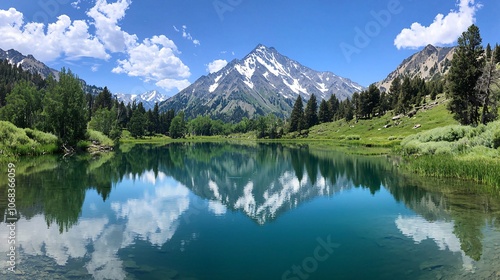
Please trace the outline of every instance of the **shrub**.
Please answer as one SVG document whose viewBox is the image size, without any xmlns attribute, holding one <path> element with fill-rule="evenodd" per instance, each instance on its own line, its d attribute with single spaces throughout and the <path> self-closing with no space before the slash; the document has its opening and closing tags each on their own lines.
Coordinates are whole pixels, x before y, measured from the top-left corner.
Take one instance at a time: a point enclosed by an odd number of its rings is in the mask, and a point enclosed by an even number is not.
<svg viewBox="0 0 500 280">
<path fill-rule="evenodd" d="M 500 147 L 500 129 L 498 129 L 494 132 L 493 137 L 493 148 L 497 149 L 498 148 Z"/>
<path fill-rule="evenodd" d="M 47 133 L 40 131 L 27 128 L 24 130 L 27 136 L 37 142 L 43 144 L 52 144 L 57 143 L 58 138 L 54 135 L 49 133 Z"/>
<path fill-rule="evenodd" d="M 346 140 L 359 140 L 361 139 L 360 135 L 347 135 L 346 138 Z"/>
<path fill-rule="evenodd" d="M 87 132 L 87 139 L 90 141 L 96 141 L 100 143 L 101 145 L 112 146 L 114 145 L 114 141 L 109 138 L 101 132 L 90 129 L 88 129 Z"/>
</svg>

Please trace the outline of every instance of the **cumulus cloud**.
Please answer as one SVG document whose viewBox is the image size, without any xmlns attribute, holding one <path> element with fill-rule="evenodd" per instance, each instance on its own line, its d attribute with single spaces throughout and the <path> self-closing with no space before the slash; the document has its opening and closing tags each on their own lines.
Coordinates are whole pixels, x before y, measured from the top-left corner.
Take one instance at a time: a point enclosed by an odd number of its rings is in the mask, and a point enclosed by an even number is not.
<svg viewBox="0 0 500 280">
<path fill-rule="evenodd" d="M 229 63 L 225 60 L 218 59 L 211 62 L 207 65 L 206 71 L 210 73 L 214 73 L 220 70 L 226 66 Z"/>
<path fill-rule="evenodd" d="M 417 22 L 413 23 L 410 28 L 403 29 L 397 36 L 394 42 L 395 46 L 399 49 L 404 48 L 416 48 L 424 46 L 428 44 L 439 45 L 453 44 L 461 34 L 471 25 L 475 22 L 475 17 L 477 10 L 482 7 L 479 3 L 475 3 L 475 0 L 460 0 L 457 2 L 458 10 L 451 10 L 446 16 L 442 14 L 438 14 L 430 25 L 426 27 Z"/>
<path fill-rule="evenodd" d="M 141 43 L 130 47 L 127 51 L 127 58 L 123 60 L 118 60 L 118 66 L 111 71 L 114 73 L 124 73 L 133 77 L 141 77 L 147 82 L 154 81 L 159 86 L 169 90 L 176 88 L 183 87 L 187 82 L 186 78 L 190 77 L 190 70 L 176 55 L 178 51 L 175 43 L 163 35 L 158 36 L 154 36 L 150 39 L 146 39 Z"/>
<path fill-rule="evenodd" d="M 62 15 L 58 17 L 56 22 L 46 25 L 42 23 L 30 22 L 25 23 L 23 14 L 14 8 L 7 10 L 0 10 L 0 47 L 6 49 L 15 49 L 25 54 L 33 54 L 37 59 L 48 62 L 62 58 L 68 60 L 74 60 L 84 57 L 106 60 L 110 59 L 112 54 L 124 54 L 125 58 L 117 61 L 117 65 L 111 72 L 140 78 L 147 82 L 153 82 L 166 90 L 186 88 L 189 84 L 190 70 L 178 56 L 180 53 L 173 41 L 163 35 L 154 36 L 140 41 L 136 34 L 130 34 L 121 28 L 120 24 L 131 4 L 131 0 L 119 0 L 109 3 L 105 0 L 97 0 L 94 6 L 86 12 L 87 20 L 72 20 L 68 15 Z M 195 45 L 199 45 L 199 41 L 195 39 L 186 31 L 187 27 L 183 26 L 181 31 L 184 38 L 192 41 Z M 72 1 L 73 7 L 78 8 L 81 1 Z M 90 26 L 94 27 L 93 32 L 88 31 Z M 92 71 L 98 71 L 94 67 Z"/>
<path fill-rule="evenodd" d="M 93 8 L 91 8 L 86 14 L 93 19 L 96 30 L 96 35 L 99 39 L 106 47 L 106 48 L 112 52 L 124 52 L 129 46 L 134 44 L 137 40 L 137 36 L 128 33 L 122 30 L 118 23 L 122 19 L 124 18 L 126 10 L 129 8 L 130 0 L 120 0 L 117 2 L 108 4 L 105 0 L 98 0 Z"/>
<path fill-rule="evenodd" d="M 23 14 L 14 8 L 8 10 L 0 10 L 0 37 L 1 47 L 5 49 L 15 49 L 23 53 L 32 54 L 38 59 L 45 61 L 52 61 L 63 56 L 68 59 L 76 59 L 82 57 L 91 57 L 101 59 L 109 59 L 110 57 L 102 43 L 88 32 L 89 26 L 85 21 L 81 20 L 72 21 L 67 15 L 62 15 L 58 17 L 56 23 L 49 23 L 45 31 L 45 24 L 32 22 L 24 23 Z"/>
</svg>

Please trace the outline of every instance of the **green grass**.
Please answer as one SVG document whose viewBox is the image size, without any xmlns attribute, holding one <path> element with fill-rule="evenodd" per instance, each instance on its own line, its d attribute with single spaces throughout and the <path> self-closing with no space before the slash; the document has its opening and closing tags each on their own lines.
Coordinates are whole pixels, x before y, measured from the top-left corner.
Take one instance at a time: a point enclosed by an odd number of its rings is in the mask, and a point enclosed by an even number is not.
<svg viewBox="0 0 500 280">
<path fill-rule="evenodd" d="M 115 145 L 114 144 L 113 140 L 108 137 L 101 132 L 90 129 L 87 129 L 87 137 L 89 141 L 93 142 L 97 142 L 100 144 L 99 145 L 111 147 Z"/>
<path fill-rule="evenodd" d="M 5 162 L 15 160 L 17 156 L 28 155 L 38 155 L 55 152 L 58 150 L 57 137 L 54 135 L 35 130 L 18 128 L 10 122 L 0 121 L 0 161 Z"/>
<path fill-rule="evenodd" d="M 309 129 L 309 134 L 307 139 L 329 139 L 344 143 L 355 142 L 356 145 L 379 146 L 386 147 L 397 146 L 403 138 L 421 131 L 429 130 L 434 128 L 454 124 L 458 124 L 446 108 L 446 101 L 442 95 L 436 100 L 439 104 L 433 108 L 428 110 L 420 109 L 414 117 L 410 118 L 406 116 L 397 121 L 393 121 L 394 114 L 390 112 L 383 116 L 374 118 L 369 120 L 353 120 L 349 122 L 342 120 L 329 123 L 320 124 Z M 414 125 L 420 125 L 420 128 L 414 129 Z"/>
<path fill-rule="evenodd" d="M 451 125 L 437 128 L 409 136 L 401 142 L 401 153 L 406 157 L 407 161 L 404 168 L 415 173 L 427 176 L 453 178 L 476 181 L 496 188 L 500 188 L 500 149 L 497 144 L 500 140 L 500 121 L 496 121 L 488 124 L 475 127 L 456 125 Z"/>
<path fill-rule="evenodd" d="M 452 178 L 466 180 L 470 180 L 492 186 L 498 190 L 500 187 L 500 158 L 491 157 L 480 155 L 470 155 L 464 156 L 438 155 L 431 156 L 427 155 L 411 159 L 404 168 L 412 172 L 420 175 L 444 178 Z"/>
</svg>

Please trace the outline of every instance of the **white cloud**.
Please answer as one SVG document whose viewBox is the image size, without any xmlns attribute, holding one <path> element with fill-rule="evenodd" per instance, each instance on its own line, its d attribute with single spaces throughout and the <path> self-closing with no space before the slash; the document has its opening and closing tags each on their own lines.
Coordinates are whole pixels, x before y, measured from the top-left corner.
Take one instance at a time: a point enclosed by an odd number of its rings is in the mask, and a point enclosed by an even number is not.
<svg viewBox="0 0 500 280">
<path fill-rule="evenodd" d="M 416 48 L 424 46 L 428 44 L 439 45 L 453 44 L 461 34 L 471 25 L 475 22 L 475 15 L 477 10 L 481 8 L 481 4 L 475 2 L 475 0 L 459 0 L 457 5 L 458 7 L 458 11 L 452 10 L 445 16 L 442 14 L 438 14 L 435 18 L 432 24 L 426 27 L 417 22 L 413 23 L 410 28 L 403 29 L 397 36 L 394 42 L 395 46 L 399 49 L 404 48 Z"/>
<path fill-rule="evenodd" d="M 104 0 L 98 0 L 93 8 L 91 8 L 86 14 L 93 19 L 96 30 L 96 36 L 102 41 L 106 48 L 112 52 L 123 52 L 137 41 L 137 35 L 132 35 L 122 30 L 118 23 L 125 15 L 125 13 L 131 3 L 130 0 L 120 0 L 114 3 L 109 4 Z"/>
<path fill-rule="evenodd" d="M 74 7 L 72 8 L 79 9 L 80 9 L 80 6 L 81 0 L 78 0 L 73 2 L 70 4 Z"/>
<path fill-rule="evenodd" d="M 117 73 L 125 73 L 130 76 L 143 78 L 147 82 L 154 81 L 160 86 L 167 89 L 171 89 L 187 82 L 186 78 L 190 77 L 190 70 L 176 55 L 178 51 L 175 43 L 163 35 L 158 36 L 154 36 L 150 39 L 146 39 L 141 43 L 129 48 L 127 51 L 128 58 L 123 60 L 118 60 L 118 66 L 111 71 Z M 168 86 L 173 82 L 177 83 L 173 86 Z"/>
<path fill-rule="evenodd" d="M 191 74 L 189 69 L 178 56 L 180 54 L 174 42 L 164 35 L 153 36 L 140 41 L 137 35 L 126 32 L 119 24 L 124 18 L 132 0 L 119 0 L 109 3 L 105 0 L 96 0 L 95 5 L 86 12 L 87 20 L 72 20 L 66 15 L 59 16 L 56 22 L 48 24 L 31 22 L 25 23 L 23 19 L 24 15 L 15 9 L 0 10 L 0 47 L 4 49 L 15 49 L 24 54 L 32 54 L 41 61 L 48 62 L 62 58 L 68 60 L 74 60 L 84 57 L 106 60 L 110 59 L 112 54 L 124 54 L 125 58 L 117 61 L 117 65 L 111 72 L 140 78 L 147 82 L 153 82 L 165 89 L 170 90 L 176 88 L 181 90 L 190 84 L 187 79 Z M 201 43 L 195 39 L 186 31 L 187 27 L 182 25 L 182 36 L 197 45 Z M 82 0 L 77 0 L 72 2 L 73 7 L 78 8 Z M 89 32 L 89 25 L 93 25 L 95 28 L 94 35 Z M 98 69 L 93 67 L 92 72 Z"/>
<path fill-rule="evenodd" d="M 35 22 L 24 23 L 23 14 L 14 8 L 7 10 L 0 10 L 0 37 L 1 47 L 5 49 L 15 49 L 26 54 L 32 54 L 38 59 L 45 61 L 52 61 L 63 56 L 68 59 L 77 59 L 81 57 L 91 57 L 101 59 L 109 59 L 110 57 L 106 50 L 99 40 L 88 32 L 89 27 L 85 21 L 81 20 L 72 21 L 67 15 L 62 15 L 58 17 L 56 22 L 48 24 L 47 29 L 43 23 L 33 23 Z"/>
<path fill-rule="evenodd" d="M 229 63 L 225 60 L 218 59 L 211 62 L 207 65 L 206 71 L 210 73 L 213 73 L 218 71 L 225 67 L 225 66 Z"/>
<path fill-rule="evenodd" d="M 176 32 L 180 32 L 182 33 L 182 37 L 191 41 L 192 41 L 195 46 L 199 46 L 200 45 L 200 41 L 198 39 L 194 39 L 191 34 L 187 32 L 187 27 L 186 25 L 182 25 L 182 30 L 179 29 L 175 26 L 173 26 L 173 27 Z"/>
<path fill-rule="evenodd" d="M 191 84 L 187 79 L 180 80 L 172 79 L 162 79 L 156 83 L 156 85 L 168 91 L 172 90 L 175 88 L 179 91 L 183 90 Z"/>
</svg>

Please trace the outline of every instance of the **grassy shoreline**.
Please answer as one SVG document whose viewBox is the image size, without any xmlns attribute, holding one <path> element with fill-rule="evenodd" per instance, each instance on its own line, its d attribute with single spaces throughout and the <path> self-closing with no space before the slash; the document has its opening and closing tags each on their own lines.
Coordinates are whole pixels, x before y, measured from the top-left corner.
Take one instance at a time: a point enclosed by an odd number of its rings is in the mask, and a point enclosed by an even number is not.
<svg viewBox="0 0 500 280">
<path fill-rule="evenodd" d="M 487 126 L 480 126 L 476 128 L 459 126 L 446 109 L 446 100 L 441 95 L 431 108 L 422 109 L 414 116 L 394 119 L 391 113 L 369 120 L 339 121 L 321 124 L 313 127 L 302 136 L 295 133 L 289 134 L 281 139 L 257 139 L 255 133 L 233 134 L 226 136 L 189 136 L 179 139 L 175 139 L 162 135 L 148 136 L 137 139 L 132 137 L 128 131 L 124 130 L 119 142 L 123 146 L 139 144 L 156 144 L 160 145 L 179 142 L 216 142 L 239 143 L 278 143 L 294 145 L 307 145 L 315 149 L 336 150 L 351 154 L 366 155 L 389 155 L 403 158 L 398 165 L 402 171 L 429 177 L 448 178 L 455 178 L 483 183 L 498 189 L 500 185 L 500 148 L 495 141 L 500 141 L 500 120 Z M 112 145 L 98 133 L 92 132 L 87 142 L 83 141 L 81 145 L 87 149 L 93 141 L 102 142 Z M 58 149 L 54 142 L 50 143 L 51 150 L 46 151 L 49 147 L 39 145 L 40 151 L 31 155 L 54 152 Z M 0 163 L 6 159 L 4 150 L 0 145 Z M 30 132 L 16 131 L 27 136 Z M 18 145 L 21 150 L 27 146 Z M 31 154 L 25 152 L 20 154 Z"/>
</svg>

